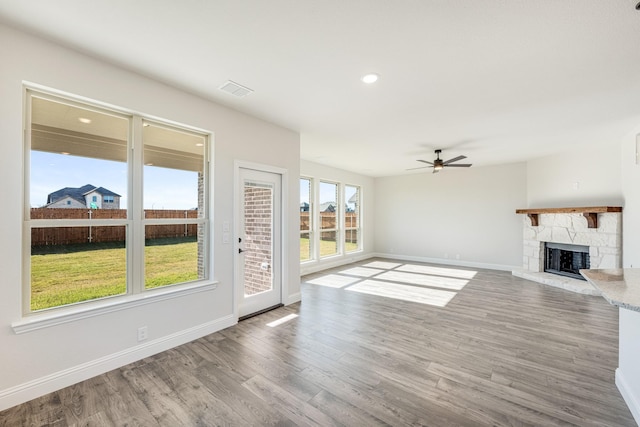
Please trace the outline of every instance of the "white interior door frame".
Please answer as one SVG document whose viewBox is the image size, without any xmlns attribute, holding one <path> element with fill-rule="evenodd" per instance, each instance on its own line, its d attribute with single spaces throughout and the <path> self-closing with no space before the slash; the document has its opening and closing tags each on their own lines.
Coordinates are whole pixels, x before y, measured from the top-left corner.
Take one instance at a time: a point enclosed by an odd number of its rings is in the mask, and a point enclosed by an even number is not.
<svg viewBox="0 0 640 427">
<path fill-rule="evenodd" d="M 281 275 L 281 303 L 286 302 L 289 295 L 288 276 L 288 271 L 286 267 L 288 263 L 289 246 L 287 236 L 288 235 L 287 226 L 289 218 L 288 208 L 289 204 L 289 183 L 288 170 L 280 167 L 253 162 L 238 160 L 234 160 L 234 186 L 233 190 L 234 194 L 233 213 L 233 254 L 234 271 L 233 294 L 233 315 L 236 320 L 239 318 L 239 306 L 244 290 L 240 284 L 240 275 L 238 257 L 238 238 L 243 234 L 243 230 L 240 230 L 240 223 L 239 219 L 242 211 L 240 192 L 241 184 L 240 173 L 241 169 L 248 169 L 281 175 L 281 186 L 280 209 L 281 214 L 280 233 L 279 237 L 281 241 L 279 259 Z"/>
</svg>

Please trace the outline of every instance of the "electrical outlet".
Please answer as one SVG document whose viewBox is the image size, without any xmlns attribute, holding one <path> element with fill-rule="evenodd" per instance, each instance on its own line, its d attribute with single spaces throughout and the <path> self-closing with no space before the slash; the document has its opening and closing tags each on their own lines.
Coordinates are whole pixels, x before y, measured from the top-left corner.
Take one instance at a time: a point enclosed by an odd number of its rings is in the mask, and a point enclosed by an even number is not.
<svg viewBox="0 0 640 427">
<path fill-rule="evenodd" d="M 146 340 L 148 337 L 148 327 L 146 326 L 141 326 L 143 327 L 139 327 L 137 331 L 138 340 L 139 342 L 142 341 Z"/>
</svg>

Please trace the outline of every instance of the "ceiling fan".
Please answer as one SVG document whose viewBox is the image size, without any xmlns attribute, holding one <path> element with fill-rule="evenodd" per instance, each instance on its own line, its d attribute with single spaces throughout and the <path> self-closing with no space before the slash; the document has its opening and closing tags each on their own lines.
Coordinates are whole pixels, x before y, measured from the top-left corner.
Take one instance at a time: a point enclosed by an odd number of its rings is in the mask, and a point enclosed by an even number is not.
<svg viewBox="0 0 640 427">
<path fill-rule="evenodd" d="M 416 160 L 418 161 L 432 166 L 407 169 L 408 170 L 412 170 L 433 167 L 433 174 L 438 172 L 445 167 L 471 167 L 473 164 L 451 164 L 453 163 L 466 158 L 466 156 L 462 155 L 456 157 L 448 160 L 444 161 L 439 157 L 442 150 L 440 149 L 436 149 L 435 152 L 437 156 L 433 163 L 428 161 L 422 160 Z"/>
</svg>

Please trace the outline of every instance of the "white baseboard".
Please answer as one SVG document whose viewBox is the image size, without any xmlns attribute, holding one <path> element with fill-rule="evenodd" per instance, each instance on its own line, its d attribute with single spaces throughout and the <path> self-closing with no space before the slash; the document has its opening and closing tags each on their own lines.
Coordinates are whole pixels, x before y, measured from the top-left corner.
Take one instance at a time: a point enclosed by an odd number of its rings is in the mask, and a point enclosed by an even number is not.
<svg viewBox="0 0 640 427">
<path fill-rule="evenodd" d="M 0 391 L 0 411 L 17 405 L 107 372 L 125 365 L 186 343 L 236 324 L 237 319 L 230 315 L 210 322 L 132 347 L 116 353 L 64 370 Z"/>
<path fill-rule="evenodd" d="M 302 276 L 332 268 L 338 267 L 371 258 L 376 256 L 375 254 L 367 253 L 365 254 L 358 254 L 346 256 L 338 256 L 334 258 L 329 258 L 321 260 L 304 263 L 301 263 L 300 268 L 300 275 Z"/>
<path fill-rule="evenodd" d="M 617 368 L 615 372 L 615 383 L 623 398 L 634 418 L 637 424 L 640 425 L 640 397 L 634 395 L 632 391 L 619 368 Z"/>
<path fill-rule="evenodd" d="M 296 293 L 288 296 L 284 302 L 284 304 L 285 306 L 296 303 L 301 301 L 301 293 L 299 292 Z"/>
<path fill-rule="evenodd" d="M 511 271 L 520 267 L 519 266 L 496 264 L 485 263 L 461 260 L 457 260 L 445 258 L 433 258 L 416 256 L 382 253 L 371 254 L 371 257 L 376 257 L 393 259 L 407 261 L 411 261 L 447 265 L 495 270 L 506 271 Z"/>
</svg>

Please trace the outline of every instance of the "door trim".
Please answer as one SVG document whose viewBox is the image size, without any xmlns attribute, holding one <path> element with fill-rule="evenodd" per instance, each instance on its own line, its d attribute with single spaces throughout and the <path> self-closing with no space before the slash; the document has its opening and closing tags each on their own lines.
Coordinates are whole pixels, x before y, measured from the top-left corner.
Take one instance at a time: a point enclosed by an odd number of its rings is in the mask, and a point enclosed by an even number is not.
<svg viewBox="0 0 640 427">
<path fill-rule="evenodd" d="M 289 218 L 288 205 L 289 207 L 289 183 L 288 170 L 280 167 L 252 162 L 239 160 L 234 160 L 233 208 L 233 263 L 234 267 L 232 296 L 233 300 L 233 316 L 237 321 L 239 318 L 239 305 L 242 298 L 240 292 L 244 290 L 239 287 L 239 278 L 240 274 L 238 266 L 238 238 L 241 233 L 238 219 L 241 211 L 240 200 L 240 169 L 249 169 L 261 172 L 277 174 L 281 176 L 281 190 L 280 213 L 281 211 L 280 235 L 281 249 L 279 265 L 281 273 L 281 278 L 280 303 L 282 304 L 289 299 L 288 273 L 287 269 L 289 249 L 289 243 L 287 238 L 287 226 Z"/>
</svg>

